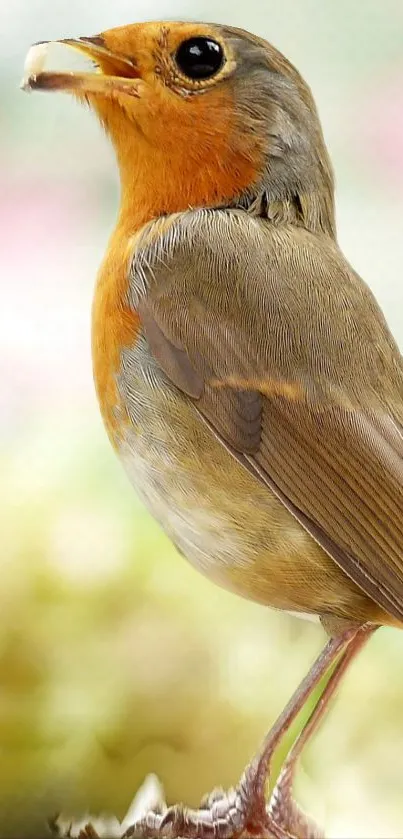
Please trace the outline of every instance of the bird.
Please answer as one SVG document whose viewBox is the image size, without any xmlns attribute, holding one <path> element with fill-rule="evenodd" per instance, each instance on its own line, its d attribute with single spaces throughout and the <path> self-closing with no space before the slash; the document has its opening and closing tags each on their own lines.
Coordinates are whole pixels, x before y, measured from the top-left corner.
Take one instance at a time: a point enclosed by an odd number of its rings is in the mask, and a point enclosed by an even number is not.
<svg viewBox="0 0 403 839">
<path fill-rule="evenodd" d="M 233 789 L 212 791 L 195 810 L 180 804 L 147 813 L 127 830 L 127 836 L 233 839 L 252 837 L 317 839 L 324 833 L 295 803 L 292 792 L 297 760 L 317 728 L 348 666 L 379 626 L 403 627 L 403 366 L 401 354 L 374 295 L 346 259 L 337 242 L 333 170 L 312 92 L 296 68 L 271 44 L 247 31 L 220 24 L 152 21 L 113 28 L 91 37 L 63 38 L 59 42 L 84 54 L 94 65 L 87 72 L 45 70 L 48 41 L 31 47 L 24 72 L 23 89 L 66 92 L 89 105 L 114 145 L 122 190 L 117 221 L 98 274 L 92 312 L 92 352 L 95 386 L 107 434 L 134 487 L 170 539 L 193 566 L 217 584 L 257 603 L 320 622 L 327 634 L 326 645 Z M 322 694 L 289 753 L 270 798 L 265 797 L 273 751 L 324 674 L 331 674 Z"/>
</svg>

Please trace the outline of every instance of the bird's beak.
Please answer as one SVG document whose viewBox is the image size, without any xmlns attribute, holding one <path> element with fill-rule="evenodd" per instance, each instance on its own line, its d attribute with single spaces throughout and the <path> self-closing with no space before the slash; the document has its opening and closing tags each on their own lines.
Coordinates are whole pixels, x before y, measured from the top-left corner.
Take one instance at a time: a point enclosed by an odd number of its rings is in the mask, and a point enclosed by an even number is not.
<svg viewBox="0 0 403 839">
<path fill-rule="evenodd" d="M 92 38 L 67 38 L 56 41 L 44 42 L 33 45 L 27 54 L 21 88 L 28 92 L 35 90 L 50 91 L 64 91 L 86 95 L 97 94 L 111 97 L 115 93 L 123 93 L 133 96 L 138 96 L 138 86 L 136 82 L 141 77 L 134 61 L 126 56 L 116 54 L 107 49 L 103 42 L 102 35 Z M 64 72 L 44 70 L 48 48 L 53 43 L 65 45 L 79 51 L 92 61 L 95 66 L 93 72 Z"/>
</svg>

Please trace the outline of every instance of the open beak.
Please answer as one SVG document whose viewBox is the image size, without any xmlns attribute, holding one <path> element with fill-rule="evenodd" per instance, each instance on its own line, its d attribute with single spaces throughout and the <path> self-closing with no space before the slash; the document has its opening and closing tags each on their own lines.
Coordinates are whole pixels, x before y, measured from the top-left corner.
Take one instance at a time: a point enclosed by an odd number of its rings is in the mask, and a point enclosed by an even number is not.
<svg viewBox="0 0 403 839">
<path fill-rule="evenodd" d="M 113 53 L 104 46 L 101 35 L 93 38 L 67 38 L 56 41 L 42 42 L 32 46 L 27 55 L 21 87 L 24 91 L 42 90 L 74 92 L 85 95 L 92 94 L 99 94 L 112 97 L 114 93 L 122 93 L 138 97 L 138 86 L 136 82 L 140 77 L 134 61 L 125 56 Z M 48 48 L 53 43 L 65 45 L 74 49 L 83 54 L 95 64 L 94 70 L 89 72 L 71 72 L 48 71 L 44 70 Z"/>
</svg>

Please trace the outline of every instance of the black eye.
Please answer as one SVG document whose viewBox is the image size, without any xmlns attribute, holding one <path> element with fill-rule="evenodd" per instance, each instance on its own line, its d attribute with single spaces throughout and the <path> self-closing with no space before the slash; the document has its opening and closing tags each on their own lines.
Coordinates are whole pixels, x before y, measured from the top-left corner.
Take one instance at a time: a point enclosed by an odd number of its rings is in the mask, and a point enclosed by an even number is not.
<svg viewBox="0 0 403 839">
<path fill-rule="evenodd" d="M 179 47 L 175 56 L 177 65 L 183 74 L 192 79 L 197 80 L 207 79 L 215 75 L 222 67 L 224 60 L 224 56 L 222 48 L 219 43 L 211 39 L 203 37 L 194 37 L 183 42 Z"/>
</svg>

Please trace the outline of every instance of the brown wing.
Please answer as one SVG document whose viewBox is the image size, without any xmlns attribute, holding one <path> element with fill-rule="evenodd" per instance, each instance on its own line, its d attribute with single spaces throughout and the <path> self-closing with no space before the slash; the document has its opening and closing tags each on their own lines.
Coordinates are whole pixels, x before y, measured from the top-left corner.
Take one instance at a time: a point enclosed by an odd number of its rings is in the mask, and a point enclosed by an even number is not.
<svg viewBox="0 0 403 839">
<path fill-rule="evenodd" d="M 403 361 L 372 294 L 349 266 L 333 241 L 297 228 L 277 228 L 240 212 L 200 211 L 179 216 L 156 245 L 154 236 L 133 261 L 131 276 L 132 296 L 137 302 L 151 349 L 173 383 L 195 401 L 195 406 L 222 440 L 256 477 L 271 487 L 302 524 L 354 581 L 383 608 L 403 620 Z"/>
</svg>

